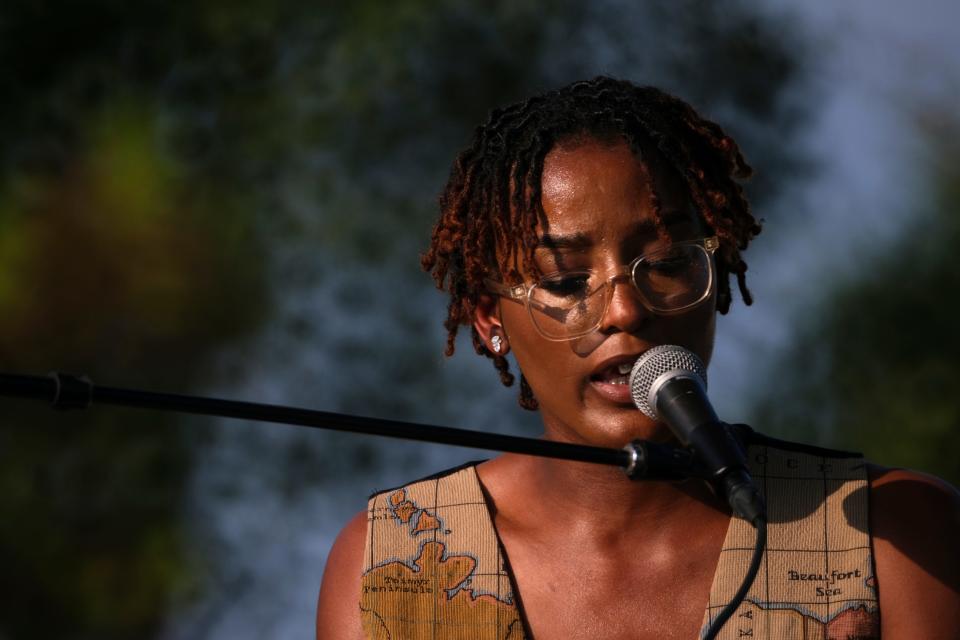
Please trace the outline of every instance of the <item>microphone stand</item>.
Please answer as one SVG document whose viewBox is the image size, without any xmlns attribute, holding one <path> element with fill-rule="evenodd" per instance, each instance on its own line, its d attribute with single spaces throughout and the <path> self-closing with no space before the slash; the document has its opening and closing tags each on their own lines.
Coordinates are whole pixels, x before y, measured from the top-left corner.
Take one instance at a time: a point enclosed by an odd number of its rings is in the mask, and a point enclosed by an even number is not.
<svg viewBox="0 0 960 640">
<path fill-rule="evenodd" d="M 705 478 L 706 474 L 689 450 L 636 439 L 621 450 L 462 429 L 366 417 L 269 404 L 99 386 L 86 377 L 54 372 L 46 376 L 32 376 L 0 373 L 0 396 L 29 398 L 48 401 L 56 410 L 78 410 L 101 404 L 250 420 L 397 438 L 607 465 L 620 466 L 630 479 L 664 480 L 680 480 L 693 477 Z"/>
<path fill-rule="evenodd" d="M 689 449 L 637 439 L 621 449 L 614 449 L 391 420 L 380 419 L 276 405 L 128 389 L 96 386 L 89 378 L 54 372 L 46 376 L 0 374 L 0 396 L 28 398 L 47 401 L 60 411 L 86 409 L 94 403 L 202 415 L 216 416 L 382 436 L 616 466 L 621 467 L 630 479 L 662 480 L 709 479 L 709 473 Z M 742 601 L 757 574 L 766 541 L 766 522 L 761 518 L 755 524 L 758 528 L 758 536 L 751 564 L 738 592 L 710 625 L 704 639 L 713 640 Z"/>
</svg>

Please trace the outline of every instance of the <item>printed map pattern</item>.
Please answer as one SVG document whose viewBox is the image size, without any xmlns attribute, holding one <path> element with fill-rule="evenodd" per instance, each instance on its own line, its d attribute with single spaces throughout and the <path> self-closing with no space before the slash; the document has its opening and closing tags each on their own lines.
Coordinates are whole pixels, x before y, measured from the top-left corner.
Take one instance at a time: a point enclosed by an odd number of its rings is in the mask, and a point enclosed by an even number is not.
<svg viewBox="0 0 960 640">
<path fill-rule="evenodd" d="M 879 617 L 868 527 L 868 486 L 862 457 L 838 457 L 770 446 L 752 446 L 747 452 L 752 472 L 766 498 L 769 512 L 768 545 L 757 578 L 746 598 L 718 635 L 720 640 L 749 638 L 787 640 L 879 640 Z M 479 638 L 518 640 L 526 637 L 500 543 L 473 465 L 453 472 L 375 495 L 368 504 L 368 527 L 360 606 L 365 633 L 370 639 L 455 640 Z M 737 590 L 752 557 L 756 531 L 747 523 L 733 517 L 727 532 L 703 621 L 700 637 Z"/>
<path fill-rule="evenodd" d="M 768 638 L 795 640 L 879 640 L 879 616 L 868 528 L 868 487 L 864 460 L 859 457 L 828 457 L 758 445 L 749 449 L 750 470 L 766 497 L 769 513 L 768 544 L 757 578 L 744 601 L 724 627 L 717 639 Z M 756 532 L 746 521 L 733 518 L 726 537 L 712 588 L 701 636 L 705 635 L 710 622 L 732 598 L 750 564 Z"/>
<path fill-rule="evenodd" d="M 365 632 L 370 639 L 454 640 L 482 638 L 494 640 L 521 640 L 524 635 L 509 576 L 506 572 L 500 546 L 473 465 L 449 475 L 420 482 L 373 496 L 368 505 L 368 533 L 361 590 L 361 612 Z"/>
</svg>

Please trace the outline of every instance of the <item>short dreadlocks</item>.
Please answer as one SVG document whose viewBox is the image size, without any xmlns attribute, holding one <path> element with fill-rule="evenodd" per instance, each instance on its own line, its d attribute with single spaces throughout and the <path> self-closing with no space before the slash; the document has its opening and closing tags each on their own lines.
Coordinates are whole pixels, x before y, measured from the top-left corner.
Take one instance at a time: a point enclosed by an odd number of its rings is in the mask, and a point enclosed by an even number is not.
<svg viewBox="0 0 960 640">
<path fill-rule="evenodd" d="M 734 140 L 715 123 L 703 118 L 687 103 L 658 89 L 603 76 L 569 85 L 491 112 L 487 122 L 477 128 L 470 146 L 458 154 L 440 199 L 440 218 L 433 231 L 431 244 L 420 260 L 424 269 L 432 274 L 437 286 L 451 295 L 445 326 L 448 332 L 445 354 L 452 355 L 459 325 L 471 325 L 480 297 L 485 291 L 483 279 L 495 274 L 505 281 L 519 282 L 524 274 L 539 274 L 534 258 L 538 227 L 546 220 L 540 200 L 544 158 L 556 144 L 574 138 L 623 139 L 650 170 L 652 160 L 662 169 L 675 172 L 686 186 L 693 205 L 721 242 L 716 258 L 719 276 L 717 311 L 726 314 L 732 301 L 729 276 L 734 273 L 745 304 L 753 303 L 744 279 L 747 266 L 740 254 L 761 229 L 750 210 L 739 181 L 753 174 Z M 475 351 L 492 359 L 504 385 L 510 386 L 514 380 L 505 357 L 489 352 L 475 327 L 471 329 Z M 538 405 L 528 384 L 521 374 L 520 405 L 535 410 Z M 656 225 L 664 229 L 656 193 L 651 199 Z"/>
</svg>

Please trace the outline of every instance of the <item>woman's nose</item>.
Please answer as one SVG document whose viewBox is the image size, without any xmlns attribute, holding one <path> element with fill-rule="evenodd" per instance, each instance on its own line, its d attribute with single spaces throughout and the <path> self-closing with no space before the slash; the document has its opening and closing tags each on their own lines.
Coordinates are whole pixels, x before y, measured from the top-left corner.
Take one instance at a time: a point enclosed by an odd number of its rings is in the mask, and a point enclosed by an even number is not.
<svg viewBox="0 0 960 640">
<path fill-rule="evenodd" d="M 628 276 L 623 276 L 612 279 L 608 286 L 613 289 L 607 294 L 611 296 L 604 315 L 601 321 L 600 330 L 606 332 L 617 330 L 625 332 L 634 332 L 652 315 L 643 302 L 638 291 Z"/>
</svg>

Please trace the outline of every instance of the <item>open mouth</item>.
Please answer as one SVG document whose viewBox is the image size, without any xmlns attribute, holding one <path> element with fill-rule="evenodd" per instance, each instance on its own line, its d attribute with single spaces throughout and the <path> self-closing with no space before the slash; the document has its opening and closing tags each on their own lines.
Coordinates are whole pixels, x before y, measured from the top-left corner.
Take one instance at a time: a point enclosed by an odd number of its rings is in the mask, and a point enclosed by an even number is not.
<svg viewBox="0 0 960 640">
<path fill-rule="evenodd" d="M 627 361 L 619 364 L 612 365 L 592 375 L 591 380 L 607 384 L 620 385 L 629 385 L 629 376 L 633 365 L 633 361 Z"/>
</svg>

